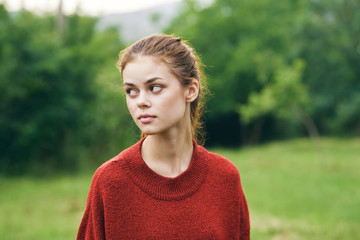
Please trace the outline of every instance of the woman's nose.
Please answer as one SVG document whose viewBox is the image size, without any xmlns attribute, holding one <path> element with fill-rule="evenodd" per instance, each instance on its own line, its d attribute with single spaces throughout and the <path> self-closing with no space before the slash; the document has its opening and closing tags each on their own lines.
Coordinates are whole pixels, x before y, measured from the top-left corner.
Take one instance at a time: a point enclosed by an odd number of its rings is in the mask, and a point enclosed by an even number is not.
<svg viewBox="0 0 360 240">
<path fill-rule="evenodd" d="M 137 98 L 137 106 L 140 108 L 147 108 L 151 106 L 151 102 L 149 101 L 148 97 L 145 92 L 141 92 Z"/>
</svg>

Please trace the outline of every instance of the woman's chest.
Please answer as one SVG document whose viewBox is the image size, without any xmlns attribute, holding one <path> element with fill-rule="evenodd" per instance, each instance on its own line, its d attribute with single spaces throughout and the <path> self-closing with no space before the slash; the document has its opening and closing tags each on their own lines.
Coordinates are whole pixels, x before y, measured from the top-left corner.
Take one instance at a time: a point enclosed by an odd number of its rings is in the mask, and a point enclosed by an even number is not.
<svg viewBox="0 0 360 240">
<path fill-rule="evenodd" d="M 180 201 L 159 201 L 139 198 L 137 199 L 129 199 L 126 201 L 118 201 L 115 203 L 105 205 L 104 214 L 106 237 L 108 239 L 165 239 L 169 240 L 176 239 L 237 239 L 239 227 L 236 215 L 236 209 L 232 209 L 222 204 L 216 204 L 210 201 L 187 199 Z"/>
</svg>

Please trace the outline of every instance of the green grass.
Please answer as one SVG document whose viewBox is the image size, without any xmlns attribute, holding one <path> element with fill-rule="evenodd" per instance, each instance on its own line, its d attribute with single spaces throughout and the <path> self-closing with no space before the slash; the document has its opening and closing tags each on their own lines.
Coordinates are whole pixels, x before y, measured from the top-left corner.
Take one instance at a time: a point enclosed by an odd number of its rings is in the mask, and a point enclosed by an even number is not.
<svg viewBox="0 0 360 240">
<path fill-rule="evenodd" d="M 329 138 L 323 140 L 325 155 L 319 154 L 308 139 L 303 139 L 272 143 L 260 146 L 233 150 L 225 149 L 212 149 L 212 151 L 222 154 L 234 162 L 239 168 L 251 215 L 251 231 L 252 239 L 281 240 L 314 239 L 321 240 L 360 239 L 360 138 L 346 139 L 340 139 Z M 74 239 L 85 207 L 86 199 L 91 179 L 91 174 L 86 175 L 59 177 L 50 179 L 18 178 L 0 178 L 0 239 L 9 240 Z"/>
<path fill-rule="evenodd" d="M 277 142 L 257 147 L 235 150 L 213 149 L 217 152 L 231 159 L 239 168 L 245 193 L 247 197 L 251 215 L 252 239 L 325 239 L 329 240 L 344 239 L 360 239 L 360 138 L 343 140 L 337 139 L 323 139 L 324 156 L 316 150 L 308 139 L 295 140 L 284 142 Z"/>
<path fill-rule="evenodd" d="M 91 179 L 90 174 L 89 176 L 67 177 L 61 177 L 54 179 L 34 179 L 30 178 L 10 179 L 0 178 L 0 239 L 9 240 L 32 240 L 50 239 L 54 240 L 61 239 L 75 239 L 78 227 L 81 220 Z"/>
</svg>

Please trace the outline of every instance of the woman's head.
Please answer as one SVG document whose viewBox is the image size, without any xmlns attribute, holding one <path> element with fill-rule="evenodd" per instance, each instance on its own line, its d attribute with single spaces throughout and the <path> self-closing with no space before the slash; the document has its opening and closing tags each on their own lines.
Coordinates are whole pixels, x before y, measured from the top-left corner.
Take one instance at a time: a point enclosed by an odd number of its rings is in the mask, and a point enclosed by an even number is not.
<svg viewBox="0 0 360 240">
<path fill-rule="evenodd" d="M 178 38 L 171 35 L 153 35 L 138 41 L 124 50 L 120 52 L 117 66 L 120 70 L 123 77 L 124 70 L 128 64 L 141 57 L 148 56 L 153 58 L 165 64 L 178 80 L 184 88 L 190 86 L 193 81 L 197 81 L 199 88 L 199 92 L 196 99 L 193 100 L 190 104 L 190 114 L 192 134 L 198 141 L 201 141 L 203 136 L 202 132 L 200 131 L 202 126 L 200 119 L 203 109 L 203 98 L 204 86 L 201 62 L 193 49 L 185 42 Z"/>
</svg>

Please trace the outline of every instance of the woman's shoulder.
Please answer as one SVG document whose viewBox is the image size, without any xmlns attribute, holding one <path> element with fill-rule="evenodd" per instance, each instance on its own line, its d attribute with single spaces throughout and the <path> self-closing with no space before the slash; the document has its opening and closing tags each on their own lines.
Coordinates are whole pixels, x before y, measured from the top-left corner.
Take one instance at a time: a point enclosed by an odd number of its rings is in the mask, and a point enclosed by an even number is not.
<svg viewBox="0 0 360 240">
<path fill-rule="evenodd" d="M 235 164 L 227 158 L 217 153 L 206 150 L 208 155 L 207 159 L 209 166 L 216 170 L 216 172 L 223 175 L 230 176 L 238 178 L 239 176 L 239 171 Z"/>
</svg>

